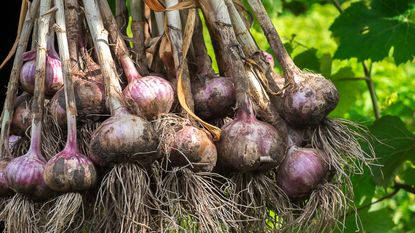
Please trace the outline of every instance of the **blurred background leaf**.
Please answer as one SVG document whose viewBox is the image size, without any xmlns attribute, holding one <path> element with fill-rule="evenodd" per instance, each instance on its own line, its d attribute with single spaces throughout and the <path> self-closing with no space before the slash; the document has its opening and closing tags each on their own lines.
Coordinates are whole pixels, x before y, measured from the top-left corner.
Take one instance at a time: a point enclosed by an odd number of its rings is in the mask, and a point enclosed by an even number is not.
<svg viewBox="0 0 415 233">
<path fill-rule="evenodd" d="M 390 50 L 392 49 L 392 56 L 397 64 L 413 60 L 415 52 L 415 43 L 411 43 L 415 40 L 415 25 L 409 17 L 414 9 L 409 1 L 403 0 L 373 0 L 369 6 L 366 1 L 361 1 L 354 3 L 343 12 L 334 22 L 330 28 L 334 37 L 339 38 L 339 46 L 336 51 L 334 57 L 341 59 L 347 59 L 355 56 L 360 61 L 370 59 L 373 61 L 380 61 L 389 55 Z"/>
</svg>

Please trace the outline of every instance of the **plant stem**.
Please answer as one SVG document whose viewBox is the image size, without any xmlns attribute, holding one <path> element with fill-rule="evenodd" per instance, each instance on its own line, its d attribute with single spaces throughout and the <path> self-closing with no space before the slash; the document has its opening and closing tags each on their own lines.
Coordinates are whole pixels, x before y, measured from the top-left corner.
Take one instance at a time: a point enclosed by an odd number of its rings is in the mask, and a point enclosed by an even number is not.
<svg viewBox="0 0 415 233">
<path fill-rule="evenodd" d="M 277 31 L 267 13 L 261 1 L 259 0 L 247 0 L 253 10 L 254 13 L 260 25 L 263 30 L 268 42 L 276 55 L 279 62 L 282 68 L 284 75 L 286 79 L 289 83 L 294 83 L 294 72 L 298 71 L 298 67 L 296 66 L 285 48 Z"/>
<path fill-rule="evenodd" d="M 158 35 L 161 36 L 164 32 L 164 22 L 165 16 L 164 12 L 154 12 L 157 28 Z"/>
<path fill-rule="evenodd" d="M 246 56 L 250 57 L 251 56 L 259 51 L 258 47 L 254 39 L 251 35 L 248 29 L 245 25 L 242 18 L 241 17 L 232 0 L 225 0 L 226 5 L 228 9 L 232 24 L 235 31 L 236 37 L 242 48 Z"/>
<path fill-rule="evenodd" d="M 225 0 L 236 36 L 241 46 L 244 53 L 248 58 L 253 60 L 260 67 L 250 65 L 247 72 L 251 72 L 254 77 L 250 78 L 250 82 L 252 82 L 252 78 L 262 81 L 262 86 L 266 87 L 266 93 L 263 88 L 254 90 L 255 95 L 251 95 L 259 108 L 258 114 L 267 122 L 278 128 L 283 128 L 284 123 L 282 121 L 276 108 L 281 101 L 280 97 L 274 94 L 280 90 L 275 80 L 272 68 L 265 60 L 254 39 L 237 10 L 232 0 Z M 251 90 L 257 85 L 253 84 L 249 86 Z M 265 77 L 266 80 L 261 80 L 258 76 Z"/>
<path fill-rule="evenodd" d="M 194 52 L 194 56 L 193 54 L 194 59 L 193 64 L 194 62 L 194 69 L 193 67 L 194 73 L 199 75 L 206 76 L 210 76 L 214 75 L 214 72 L 212 68 L 212 63 L 207 50 L 205 43 L 203 32 L 203 26 L 200 18 L 197 14 L 195 21 L 195 27 L 192 40 L 192 44 Z"/>
<path fill-rule="evenodd" d="M 178 69 L 180 65 L 180 61 L 184 60 L 183 59 L 182 54 L 182 26 L 179 11 L 177 10 L 166 11 L 168 33 L 172 46 L 174 63 L 176 71 Z M 180 0 L 165 0 L 165 1 L 166 8 L 177 5 L 179 1 Z"/>
<path fill-rule="evenodd" d="M 34 21 L 33 23 L 32 38 L 36 38 L 38 29 L 37 22 L 38 21 Z M 31 41 L 30 50 L 32 50 L 36 49 L 36 40 L 33 40 Z"/>
<path fill-rule="evenodd" d="M 66 31 L 69 50 L 70 60 L 72 68 L 79 70 L 79 62 L 78 64 L 79 50 L 80 48 L 78 43 L 81 39 L 83 37 L 79 35 L 81 31 L 81 26 L 78 14 L 80 13 L 80 8 L 77 0 L 65 0 L 64 5 L 65 3 L 65 13 Z"/>
<path fill-rule="evenodd" d="M 54 0 L 54 4 L 58 9 L 56 13 L 56 25 L 58 25 L 58 30 L 56 30 L 57 37 L 58 41 L 59 52 L 60 56 L 63 66 L 64 90 L 65 94 L 66 114 L 67 118 L 67 141 L 66 148 L 70 149 L 74 149 L 78 150 L 77 143 L 77 125 L 76 120 L 77 112 L 75 95 L 72 77 L 71 68 L 71 61 L 68 44 L 67 33 L 66 35 L 65 16 L 64 5 L 63 0 Z"/>
<path fill-rule="evenodd" d="M 380 117 L 380 111 L 378 102 L 374 85 L 374 83 L 371 76 L 371 64 L 369 69 L 364 61 L 362 61 L 362 65 L 364 72 L 365 76 L 365 80 L 370 94 L 375 118 L 377 121 Z M 337 0 L 330 0 L 339 12 L 340 14 L 344 12 L 343 11 L 340 4 Z"/>
<path fill-rule="evenodd" d="M 238 40 L 246 56 L 251 59 L 258 63 L 258 64 L 265 75 L 271 92 L 277 93 L 276 92 L 280 91 L 280 90 L 273 76 L 273 72 L 272 68 L 266 61 L 264 57 L 258 47 L 253 37 L 248 29 L 245 25 L 232 0 L 225 0 L 226 4 L 228 8 L 234 29 Z"/>
<path fill-rule="evenodd" d="M 342 77 L 344 78 L 339 78 L 338 81 L 365 81 L 369 80 L 365 77 Z"/>
<path fill-rule="evenodd" d="M 143 0 L 131 0 L 131 11 L 132 21 L 131 28 L 133 35 L 133 49 L 135 53 L 137 59 L 138 67 L 138 71 L 142 76 L 148 75 L 149 71 L 148 70 L 148 65 L 146 60 L 145 47 L 145 18 L 144 13 L 145 9 Z"/>
<path fill-rule="evenodd" d="M 398 182 L 399 181 L 395 181 L 394 187 L 397 189 L 401 189 L 409 193 L 415 194 L 415 187 L 414 185 L 410 185 Z"/>
<path fill-rule="evenodd" d="M 241 53 L 232 24 L 229 13 L 223 0 L 204 0 L 198 2 L 204 14 L 211 38 L 219 68 L 221 76 L 231 77 L 235 85 L 236 99 L 238 105 L 242 105 L 246 103 L 245 97 L 247 94 L 249 84 L 246 77 L 245 67 L 241 58 Z"/>
<path fill-rule="evenodd" d="M 1 126 L 0 141 L 0 153 L 2 157 L 10 156 L 9 145 L 9 141 L 10 127 L 12 118 L 14 111 L 14 104 L 16 97 L 19 85 L 19 77 L 21 68 L 23 64 L 22 56 L 25 51 L 26 50 L 33 26 L 34 20 L 37 14 L 39 6 L 39 0 L 33 0 L 29 11 L 27 11 L 26 16 L 20 36 L 17 48 L 15 54 L 14 60 L 7 89 L 6 97 L 3 110 Z"/>
<path fill-rule="evenodd" d="M 341 14 L 342 10 L 340 3 L 336 0 L 330 0 L 332 3 Z"/>
<path fill-rule="evenodd" d="M 152 31 L 152 35 L 153 39 L 158 39 L 158 41 L 152 43 L 157 43 L 151 45 L 153 51 L 151 56 L 151 60 L 149 60 L 151 69 L 154 72 L 162 74 L 167 72 L 165 70 L 165 66 L 162 61 L 159 53 L 157 52 L 160 52 L 160 43 L 163 39 L 161 38 L 164 37 L 165 29 L 165 16 L 164 12 L 160 12 L 152 11 L 153 15 L 152 22 L 153 26 Z M 169 75 L 166 76 L 169 77 Z"/>
<path fill-rule="evenodd" d="M 112 116 L 119 110 L 126 109 L 121 94 L 122 90 L 118 78 L 114 61 L 109 47 L 108 36 L 108 32 L 104 27 L 97 3 L 92 0 L 83 0 L 83 4 L 85 8 L 85 12 L 86 20 L 88 24 L 95 46 L 99 64 L 101 68 L 101 72 L 104 79 L 105 85 L 105 90 L 107 103 L 107 107 L 110 109 Z"/>
<path fill-rule="evenodd" d="M 373 80 L 372 81 L 371 74 L 371 68 L 372 66 L 370 64 L 370 68 L 367 67 L 364 61 L 363 60 L 362 64 L 366 80 L 366 83 L 368 87 L 371 98 L 373 108 L 375 116 L 375 118 L 377 121 L 380 117 L 380 112 L 377 98 Z"/>
<path fill-rule="evenodd" d="M 249 29 L 252 26 L 253 22 L 253 17 L 251 13 L 246 9 L 244 5 L 241 1 L 242 0 L 233 0 L 233 4 L 236 8 L 240 16 L 240 17 L 243 21 L 245 25 L 245 27 Z"/>
<path fill-rule="evenodd" d="M 110 40 L 113 45 L 112 47 L 115 54 L 122 66 L 128 81 L 129 82 L 141 77 L 136 68 L 132 60 L 129 55 L 129 51 L 117 27 L 117 24 L 107 0 L 99 0 L 99 4 L 103 21 L 103 22 L 109 33 Z M 144 49 L 139 50 L 144 53 Z"/>
<path fill-rule="evenodd" d="M 128 24 L 128 21 L 129 17 L 125 0 L 116 0 L 116 14 L 115 19 L 116 17 L 116 23 L 118 26 L 119 30 L 120 30 L 122 35 L 124 35 L 126 32 Z"/>
<path fill-rule="evenodd" d="M 167 31 L 171 44 L 173 52 L 173 58 L 174 62 L 175 70 L 178 71 L 181 65 L 183 70 L 182 76 L 183 84 L 183 89 L 187 104 L 191 111 L 194 112 L 194 102 L 191 90 L 191 87 L 189 71 L 186 59 L 182 54 L 183 44 L 182 28 L 180 14 L 178 10 L 172 10 L 166 12 L 167 22 L 168 31 Z M 177 0 L 165 0 L 165 4 L 166 8 L 174 6 L 180 2 Z"/>
<path fill-rule="evenodd" d="M 31 141 L 30 148 L 31 152 L 38 152 L 36 156 L 41 156 L 40 150 L 41 146 L 41 139 L 42 123 L 44 108 L 45 91 L 45 87 L 47 59 L 48 41 L 49 29 L 49 25 L 52 15 L 49 11 L 51 7 L 51 0 L 41 0 L 39 8 L 38 29 L 37 44 L 36 57 L 35 84 L 32 107 L 31 106 L 32 116 Z M 54 45 L 48 45 L 52 47 Z"/>
</svg>

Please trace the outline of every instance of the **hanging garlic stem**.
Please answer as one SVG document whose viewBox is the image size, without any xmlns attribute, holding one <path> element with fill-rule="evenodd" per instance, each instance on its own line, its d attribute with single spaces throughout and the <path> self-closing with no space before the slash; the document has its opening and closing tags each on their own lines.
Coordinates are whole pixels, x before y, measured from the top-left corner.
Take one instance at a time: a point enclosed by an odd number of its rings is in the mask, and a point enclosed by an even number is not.
<svg viewBox="0 0 415 233">
<path fill-rule="evenodd" d="M 51 7 L 51 0 L 42 0 L 40 4 L 39 10 L 38 27 L 37 48 L 36 53 L 36 57 L 35 86 L 32 107 L 31 109 L 32 113 L 31 143 L 29 150 L 34 152 L 38 152 L 37 155 L 41 157 L 41 141 L 42 123 L 44 108 L 45 91 L 46 69 L 46 64 L 48 44 L 49 25 L 52 15 L 49 11 Z M 41 159 L 45 158 L 38 158 Z"/>
<path fill-rule="evenodd" d="M 186 98 L 186 102 L 190 109 L 190 110 L 194 111 L 194 102 L 191 90 L 190 76 L 186 60 L 186 58 L 182 56 L 182 46 L 183 42 L 182 29 L 180 14 L 178 10 L 171 10 L 166 12 L 167 22 L 168 31 L 167 32 L 172 46 L 173 54 L 173 58 L 176 71 L 178 70 L 180 65 L 184 66 L 183 67 L 183 75 L 182 73 L 183 81 L 183 86 L 184 94 Z M 180 2 L 177 0 L 165 0 L 166 8 L 174 6 Z"/>
<path fill-rule="evenodd" d="M 104 77 L 106 97 L 107 105 L 111 111 L 111 114 L 114 115 L 117 110 L 124 108 L 125 104 L 124 106 L 122 95 L 122 90 L 118 78 L 115 65 L 109 46 L 108 36 L 108 32 L 105 28 L 103 24 L 102 19 L 97 2 L 89 0 L 83 0 L 85 11 L 86 20 L 88 24 L 96 49 L 98 59 L 101 69 L 102 76 Z"/>
<path fill-rule="evenodd" d="M 143 0 L 131 0 L 130 5 L 131 3 L 131 9 L 132 23 L 131 28 L 133 35 L 133 50 L 135 51 L 137 60 L 139 73 L 142 75 L 146 75 L 149 73 L 145 53 L 145 20 L 144 11 L 145 9 Z"/>
<path fill-rule="evenodd" d="M 56 24 L 58 28 L 56 30 L 58 42 L 59 52 L 63 66 L 63 73 L 64 85 L 65 99 L 67 119 L 67 129 L 68 134 L 66 147 L 74 148 L 78 149 L 77 144 L 77 134 L 76 136 L 77 129 L 77 125 L 76 120 L 77 112 L 75 95 L 72 77 L 71 70 L 71 62 L 66 31 L 64 5 L 63 0 L 54 0 L 54 4 L 58 9 L 56 13 Z"/>
<path fill-rule="evenodd" d="M 10 127 L 14 111 L 14 104 L 16 97 L 19 85 L 19 77 L 21 68 L 23 64 L 23 60 L 22 58 L 23 54 L 26 50 L 33 26 L 35 19 L 37 15 L 40 2 L 39 0 L 33 0 L 29 10 L 27 11 L 26 16 L 20 36 L 18 44 L 16 51 L 8 85 L 7 90 L 6 97 L 4 105 L 1 124 L 0 143 L 0 156 L 5 157 L 10 156 L 9 141 Z"/>
</svg>

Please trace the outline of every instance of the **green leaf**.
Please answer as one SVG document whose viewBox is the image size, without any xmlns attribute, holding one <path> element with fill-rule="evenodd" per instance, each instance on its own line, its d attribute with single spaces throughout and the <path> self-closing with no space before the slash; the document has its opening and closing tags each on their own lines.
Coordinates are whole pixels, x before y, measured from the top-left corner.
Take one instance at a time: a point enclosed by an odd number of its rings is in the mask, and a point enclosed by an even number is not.
<svg viewBox="0 0 415 233">
<path fill-rule="evenodd" d="M 284 46 L 287 51 L 287 53 L 291 55 L 294 49 L 291 42 L 287 42 L 283 44 L 285 45 Z"/>
<path fill-rule="evenodd" d="M 364 211 L 359 212 L 359 217 L 362 224 L 358 224 L 359 227 L 356 226 L 356 220 L 354 214 L 349 215 L 346 220 L 346 228 L 344 233 L 353 233 L 357 232 L 372 233 L 384 233 L 389 232 L 395 225 L 392 220 L 392 214 L 386 209 L 382 209 L 370 212 Z"/>
<path fill-rule="evenodd" d="M 330 54 L 331 53 L 324 53 L 320 59 L 320 69 L 319 69 L 321 73 L 324 77 L 329 77 L 331 76 L 332 68 L 332 58 Z"/>
<path fill-rule="evenodd" d="M 346 80 L 343 78 L 351 78 L 356 77 L 351 67 L 344 67 L 331 76 L 330 80 L 331 79 L 335 85 L 338 91 L 340 96 L 338 105 L 335 109 L 330 115 L 333 116 L 341 117 L 350 110 L 350 108 L 354 105 L 356 101 L 361 95 L 362 83 L 359 81 L 351 80 Z"/>
<path fill-rule="evenodd" d="M 383 167 L 374 170 L 375 174 L 374 178 L 376 183 L 380 185 L 381 184 L 387 187 L 393 179 L 397 171 L 406 160 L 414 160 L 415 152 L 415 136 L 406 127 L 399 117 L 393 116 L 385 116 L 375 122 L 369 129 L 373 135 L 378 139 L 373 142 L 374 149 L 379 162 Z"/>
<path fill-rule="evenodd" d="M 113 13 L 115 16 L 116 6 L 116 1 L 114 0 L 108 0 L 108 2 Z"/>
<path fill-rule="evenodd" d="M 307 13 L 308 11 L 314 4 L 323 2 L 320 0 L 284 0 L 286 1 L 281 1 L 283 2 L 284 10 L 288 10 L 292 12 L 294 15 L 298 15 Z"/>
<path fill-rule="evenodd" d="M 391 213 L 386 209 L 382 209 L 377 211 L 371 212 L 362 213 L 360 216 L 365 232 L 370 233 L 376 233 L 389 232 L 394 226 Z"/>
<path fill-rule="evenodd" d="M 382 13 L 385 17 L 393 17 L 403 15 L 409 11 L 413 7 L 412 5 L 415 1 L 401 0 L 373 0 L 371 3 L 371 9 L 376 12 Z"/>
<path fill-rule="evenodd" d="M 400 173 L 400 177 L 403 182 L 404 183 L 410 185 L 414 185 L 415 187 L 415 167 L 408 167 L 410 168 L 406 168 L 403 172 Z"/>
<path fill-rule="evenodd" d="M 283 11 L 283 4 L 281 0 L 262 0 L 262 4 L 263 4 L 266 10 L 268 15 L 271 17 L 275 16 Z M 242 2 L 246 9 L 250 9 L 249 5 L 247 1 L 248 0 L 243 0 Z"/>
<path fill-rule="evenodd" d="M 267 11 L 267 12 L 270 16 L 274 16 L 282 12 L 283 8 L 283 6 L 281 0 L 262 0 L 263 4 Z"/>
<path fill-rule="evenodd" d="M 299 54 L 293 59 L 295 64 L 300 68 L 303 69 L 307 69 L 311 70 L 315 72 L 319 72 L 320 70 L 320 63 L 319 59 L 316 54 L 317 52 L 318 51 L 314 48 L 311 48 Z"/>
<path fill-rule="evenodd" d="M 380 61 L 387 57 L 393 47 L 393 57 L 397 65 L 413 59 L 415 54 L 415 24 L 409 20 L 408 16 L 412 9 L 408 1 L 398 0 L 400 1 L 390 0 L 373 0 L 370 8 L 364 1 L 355 2 L 336 18 L 330 28 L 334 37 L 339 39 L 339 45 L 333 57 L 341 59 L 348 59 L 355 56 L 359 61 L 370 59 L 373 61 Z"/>
<path fill-rule="evenodd" d="M 212 68 L 217 74 L 219 71 L 216 58 L 216 56 L 214 50 L 209 32 L 207 27 L 205 26 L 203 26 L 203 34 L 205 41 L 205 45 L 207 49 L 208 54 L 212 61 Z M 199 11 L 199 15 L 201 19 L 202 24 L 205 25 L 205 19 L 202 13 L 200 12 Z"/>
<path fill-rule="evenodd" d="M 372 175 L 366 168 L 364 174 L 357 174 L 352 176 L 351 179 L 353 186 L 355 202 L 357 206 L 362 206 L 371 203 L 376 189 L 376 185 L 373 180 Z"/>
</svg>

